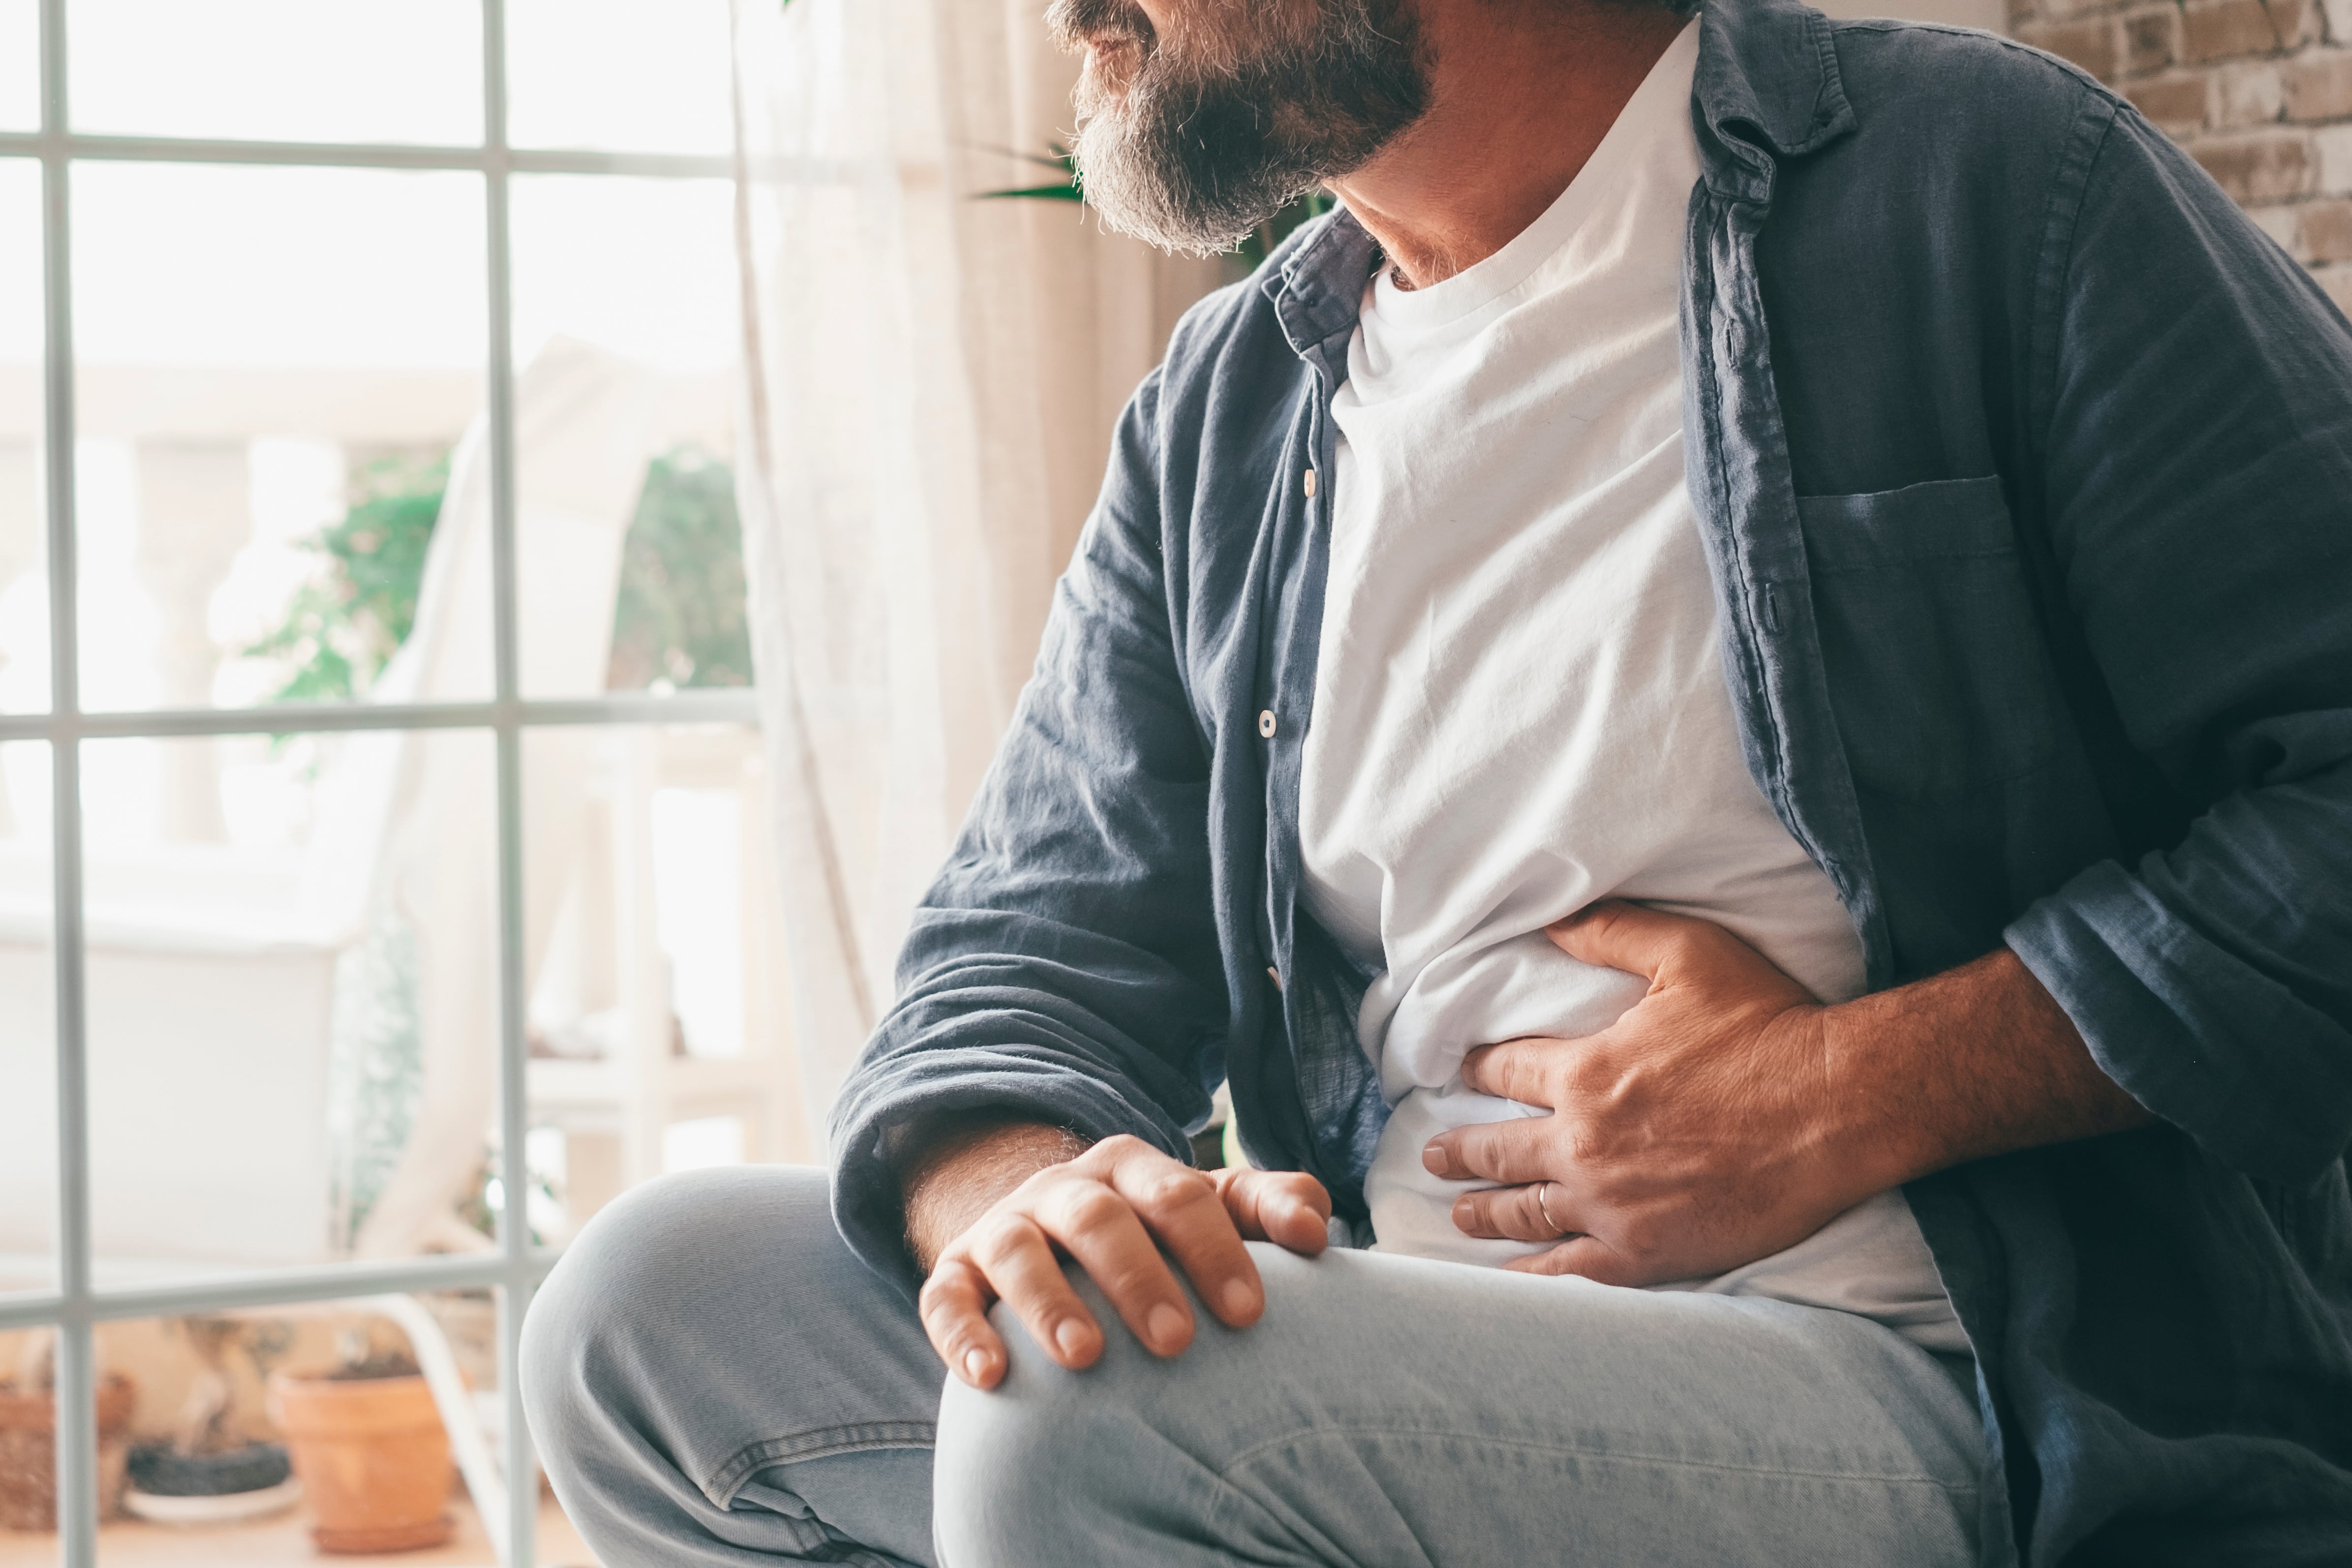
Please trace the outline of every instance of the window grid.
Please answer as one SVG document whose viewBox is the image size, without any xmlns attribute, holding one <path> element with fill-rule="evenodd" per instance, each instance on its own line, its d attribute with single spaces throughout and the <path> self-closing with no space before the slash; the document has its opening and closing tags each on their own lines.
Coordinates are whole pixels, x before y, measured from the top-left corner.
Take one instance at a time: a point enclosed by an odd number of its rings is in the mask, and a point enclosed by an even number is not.
<svg viewBox="0 0 2352 1568">
<path fill-rule="evenodd" d="M 730 157 L 513 150 L 507 145 L 504 0 L 482 0 L 484 138 L 480 147 L 306 143 L 78 134 L 68 129 L 67 0 L 41 0 L 41 131 L 0 134 L 0 157 L 37 157 L 42 165 L 47 571 L 52 682 L 49 713 L 0 716 L 0 741 L 47 740 L 51 749 L 58 1207 L 57 1292 L 0 1296 L 0 1329 L 54 1325 L 58 1331 L 56 1390 L 60 1561 L 64 1568 L 98 1568 L 94 1327 L 100 1321 L 395 1293 L 496 1288 L 508 1519 L 480 1521 L 509 1565 L 531 1563 L 539 1493 L 515 1370 L 520 1316 L 554 1255 L 532 1248 L 520 1203 L 503 1205 L 495 1254 L 249 1272 L 217 1280 L 100 1290 L 92 1285 L 79 743 L 86 740 L 383 730 L 487 729 L 495 736 L 498 856 L 499 1142 L 509 1161 L 519 1160 L 527 1130 L 520 742 L 527 728 L 639 723 L 757 722 L 756 700 L 749 690 L 615 695 L 582 700 L 527 700 L 519 695 L 509 188 L 510 173 L 736 178 Z M 478 172 L 483 176 L 487 222 L 488 386 L 495 689 L 488 702 L 331 705 L 84 714 L 79 696 L 69 203 L 71 164 L 99 160 Z"/>
</svg>

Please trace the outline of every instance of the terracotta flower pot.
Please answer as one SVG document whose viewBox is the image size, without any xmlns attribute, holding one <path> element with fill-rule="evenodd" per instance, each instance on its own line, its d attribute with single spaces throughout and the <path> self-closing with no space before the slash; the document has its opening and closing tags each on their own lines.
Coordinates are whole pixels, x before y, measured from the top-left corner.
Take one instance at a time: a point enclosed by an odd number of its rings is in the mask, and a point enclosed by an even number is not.
<svg viewBox="0 0 2352 1568">
<path fill-rule="evenodd" d="M 26 1531 L 56 1530 L 56 1447 L 54 1394 L 49 1390 L 20 1392 L 12 1384 L 0 1384 L 0 1526 Z M 135 1401 L 135 1387 L 127 1376 L 109 1375 L 98 1389 L 100 1517 L 108 1520 L 119 1517 L 125 1486 L 131 1421 Z"/>
<path fill-rule="evenodd" d="M 269 1413 L 281 1430 L 314 1516 L 313 1539 L 322 1552 L 367 1553 L 419 1549 L 444 1543 L 455 1531 L 446 1506 L 455 1476 L 448 1438 L 425 1381 L 421 1375 L 351 1379 L 279 1374 L 270 1380 Z"/>
</svg>

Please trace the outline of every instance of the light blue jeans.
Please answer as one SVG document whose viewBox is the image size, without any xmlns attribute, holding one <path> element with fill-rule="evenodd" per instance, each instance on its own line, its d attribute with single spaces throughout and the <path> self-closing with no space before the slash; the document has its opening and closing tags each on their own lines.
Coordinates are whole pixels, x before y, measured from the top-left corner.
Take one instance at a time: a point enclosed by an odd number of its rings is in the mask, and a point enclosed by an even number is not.
<svg viewBox="0 0 2352 1568">
<path fill-rule="evenodd" d="M 908 1305 L 847 1252 L 830 1222 L 823 1172 L 758 1167 L 665 1178 L 623 1198 L 589 1226 L 546 1282 L 526 1321 L 520 1373 L 533 1429 L 562 1502 L 607 1568 L 691 1568 L 797 1563 L 1024 1568 L 1170 1565 L 1775 1565 L 1932 1568 L 1978 1563 L 1985 1440 L 1969 1364 L 1937 1358 L 1869 1320 L 1768 1300 L 1650 1293 L 1347 1250 L 1309 1260 L 1254 1245 L 1269 1306 L 1256 1327 L 1227 1331 L 1202 1311 L 1195 1344 L 1171 1363 L 1143 1352 L 1083 1284 L 1110 1332 L 1102 1362 L 1076 1374 L 1053 1364 L 1000 1308 L 1012 1368 L 999 1391 L 982 1394 L 944 1378 Z"/>
</svg>

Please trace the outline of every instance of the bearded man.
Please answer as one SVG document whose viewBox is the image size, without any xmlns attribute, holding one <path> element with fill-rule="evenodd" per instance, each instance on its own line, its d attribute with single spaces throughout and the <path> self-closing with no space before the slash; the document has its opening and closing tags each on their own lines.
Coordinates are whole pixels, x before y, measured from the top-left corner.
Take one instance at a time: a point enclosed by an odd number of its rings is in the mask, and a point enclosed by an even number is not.
<svg viewBox="0 0 2352 1568">
<path fill-rule="evenodd" d="M 961 842 L 912 922 L 900 991 L 835 1112 L 834 1173 L 741 1171 L 656 1183 L 600 1217 L 552 1275 L 527 1325 L 525 1389 L 559 1494 L 609 1568 L 796 1562 L 983 1564 L 2315 1564 L 2352 1561 L 2352 332 L 2307 278 L 2123 101 L 2047 56 L 1966 30 L 1829 20 L 1789 0 L 1706 0 L 1695 16 L 1634 0 L 1057 0 L 1053 23 L 1087 58 L 1077 162 L 1106 219 L 1168 247 L 1213 252 L 1318 185 L 1343 204 L 1188 316 L 1119 425 L 1108 481 L 1058 595 L 1036 673 Z M 1253 1169 L 1199 1173 L 1184 1157 L 1223 1079 Z"/>
</svg>

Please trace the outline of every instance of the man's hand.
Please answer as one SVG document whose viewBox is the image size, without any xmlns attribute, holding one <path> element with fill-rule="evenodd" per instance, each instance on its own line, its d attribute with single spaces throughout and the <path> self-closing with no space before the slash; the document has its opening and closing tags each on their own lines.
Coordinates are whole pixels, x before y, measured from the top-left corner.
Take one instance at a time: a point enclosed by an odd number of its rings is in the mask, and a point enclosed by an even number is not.
<svg viewBox="0 0 2352 1568">
<path fill-rule="evenodd" d="M 1580 1040 L 1522 1038 L 1472 1051 L 1462 1068 L 1468 1087 L 1551 1110 L 1553 1115 L 1454 1129 L 1431 1141 L 1423 1160 L 1440 1176 L 1504 1183 L 1457 1200 L 1453 1217 L 1467 1235 L 1560 1243 L 1508 1268 L 1641 1286 L 1721 1273 L 1790 1246 L 1867 1196 L 1965 1159 L 2139 1125 L 2149 1114 L 2102 1073 L 2063 1011 L 2007 948 L 1942 976 L 1826 1008 L 1751 948 L 1713 923 L 1608 900 L 1549 929 L 1548 935 L 1571 957 L 1648 977 L 1650 993 L 1601 1034 Z"/>
<path fill-rule="evenodd" d="M 1172 1357 L 1190 1344 L 1195 1324 L 1171 1258 L 1221 1321 L 1236 1329 L 1255 1322 L 1265 1308 L 1263 1285 L 1243 1240 L 1268 1240 L 1307 1256 L 1327 1244 L 1330 1198 L 1313 1177 L 1293 1173 L 1192 1170 L 1133 1136 L 1115 1137 L 1087 1149 L 1071 1135 L 1029 1124 L 999 1125 L 944 1143 L 912 1168 L 904 1184 L 917 1258 L 930 1268 L 918 1306 L 929 1342 L 956 1375 L 977 1389 L 992 1389 L 1003 1377 L 1007 1353 L 986 1312 L 1000 1298 L 1011 1305 L 1039 1346 L 1072 1371 L 1091 1365 L 1103 1351 L 1103 1330 L 1064 1276 L 1063 1258 L 1074 1258 L 1100 1287 L 1129 1331 L 1154 1354 Z M 932 1257 L 928 1236 L 958 1226 Z M 1004 1192 L 1004 1179 L 1025 1164 L 1033 1172 Z M 986 1206 L 962 1223 L 976 1194 Z"/>
<path fill-rule="evenodd" d="M 1643 1285 L 1716 1273 L 1789 1246 L 1887 1183 L 1851 1161 L 1838 1141 L 1820 1006 L 1806 990 L 1719 926 L 1612 901 L 1549 929 L 1551 940 L 1576 959 L 1650 977 L 1652 990 L 1604 1033 L 1580 1040 L 1522 1038 L 1471 1051 L 1461 1069 L 1468 1088 L 1552 1110 L 1552 1116 L 1462 1127 L 1432 1141 L 1424 1159 L 1437 1175 L 1486 1177 L 1507 1185 L 1465 1194 L 1454 1205 L 1455 1224 L 1469 1235 L 1562 1244 L 1508 1266 L 1524 1271 L 1580 1274 L 1609 1284 Z"/>
</svg>

